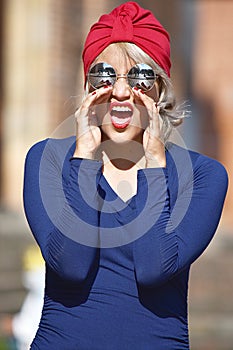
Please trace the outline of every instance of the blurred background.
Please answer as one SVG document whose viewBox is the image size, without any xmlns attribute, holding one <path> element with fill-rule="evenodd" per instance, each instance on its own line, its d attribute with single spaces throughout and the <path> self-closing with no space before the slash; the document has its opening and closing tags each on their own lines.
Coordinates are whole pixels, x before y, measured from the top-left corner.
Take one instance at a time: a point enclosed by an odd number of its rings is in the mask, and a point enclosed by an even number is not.
<svg viewBox="0 0 233 350">
<path fill-rule="evenodd" d="M 72 114 L 82 97 L 83 79 L 81 56 L 83 42 L 91 24 L 95 22 L 103 12 L 108 12 L 125 1 L 107 0 L 0 0 L 0 253 L 0 350 L 16 349 L 17 332 L 21 334 L 29 332 L 27 323 L 20 320 L 21 330 L 17 330 L 17 318 L 23 317 L 20 313 L 29 294 L 42 287 L 35 288 L 36 279 L 30 280 L 33 270 L 36 274 L 42 266 L 23 213 L 22 194 L 24 159 L 29 147 L 36 142 L 52 135 L 57 126 Z M 193 116 L 186 120 L 179 131 L 187 147 L 201 152 L 222 162 L 229 171 L 230 186 L 222 219 L 215 237 L 207 251 L 193 266 L 191 272 L 189 300 L 191 349 L 203 350 L 233 349 L 233 276 L 232 272 L 233 254 L 233 115 L 233 0 L 140 0 L 138 4 L 151 10 L 171 34 L 172 56 L 172 78 L 177 94 L 178 102 L 186 101 Z M 36 299 L 32 298 L 28 314 L 32 321 L 37 319 Z"/>
</svg>

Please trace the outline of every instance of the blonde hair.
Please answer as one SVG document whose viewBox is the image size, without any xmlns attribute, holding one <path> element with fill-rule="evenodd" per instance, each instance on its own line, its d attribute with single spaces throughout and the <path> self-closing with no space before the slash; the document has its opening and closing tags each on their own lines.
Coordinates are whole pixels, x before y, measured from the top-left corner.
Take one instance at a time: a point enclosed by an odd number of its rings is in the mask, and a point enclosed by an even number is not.
<svg viewBox="0 0 233 350">
<path fill-rule="evenodd" d="M 118 42 L 112 44 L 120 50 L 127 57 L 132 60 L 136 63 L 145 63 L 151 66 L 158 77 L 159 94 L 159 98 L 157 102 L 160 109 L 160 115 L 163 121 L 161 133 L 162 133 L 164 143 L 168 140 L 173 128 L 178 126 L 182 123 L 183 119 L 187 116 L 185 111 L 183 110 L 177 105 L 173 87 L 171 80 L 164 71 L 152 58 L 136 45 L 132 43 L 124 42 Z M 97 59 L 101 56 L 102 52 L 95 60 L 92 64 L 93 65 Z"/>
</svg>

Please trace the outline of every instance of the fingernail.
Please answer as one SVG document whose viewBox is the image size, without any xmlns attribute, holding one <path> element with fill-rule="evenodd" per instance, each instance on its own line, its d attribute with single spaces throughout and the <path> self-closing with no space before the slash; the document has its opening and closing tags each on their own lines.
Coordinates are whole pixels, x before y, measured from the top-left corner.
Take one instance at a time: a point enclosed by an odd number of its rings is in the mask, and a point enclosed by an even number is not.
<svg viewBox="0 0 233 350">
<path fill-rule="evenodd" d="M 137 87 L 132 88 L 137 91 L 140 89 Z"/>
<path fill-rule="evenodd" d="M 139 91 L 143 94 L 144 94 L 146 93 L 142 90 Z"/>
<path fill-rule="evenodd" d="M 105 89 L 110 87 L 110 85 L 105 85 L 104 87 Z"/>
<path fill-rule="evenodd" d="M 92 95 L 95 95 L 96 93 L 96 91 L 92 92 Z"/>
</svg>

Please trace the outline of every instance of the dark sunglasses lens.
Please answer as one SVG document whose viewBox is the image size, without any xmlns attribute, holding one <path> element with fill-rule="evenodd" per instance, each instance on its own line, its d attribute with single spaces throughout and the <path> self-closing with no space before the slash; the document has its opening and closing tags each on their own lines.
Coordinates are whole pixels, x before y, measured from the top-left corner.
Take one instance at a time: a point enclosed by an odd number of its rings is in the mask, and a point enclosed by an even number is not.
<svg viewBox="0 0 233 350">
<path fill-rule="evenodd" d="M 137 64 L 131 68 L 127 75 L 129 84 L 132 88 L 136 87 L 143 90 L 144 91 L 149 91 L 154 85 L 156 78 L 156 76 L 153 70 L 149 65 L 145 64 L 141 63 L 143 64 Z"/>
<path fill-rule="evenodd" d="M 108 85 L 114 85 L 114 84 L 116 80 L 116 74 L 114 68 L 110 65 L 106 63 L 102 62 L 98 63 L 91 68 L 88 74 L 88 80 L 92 87 L 96 89 Z"/>
</svg>

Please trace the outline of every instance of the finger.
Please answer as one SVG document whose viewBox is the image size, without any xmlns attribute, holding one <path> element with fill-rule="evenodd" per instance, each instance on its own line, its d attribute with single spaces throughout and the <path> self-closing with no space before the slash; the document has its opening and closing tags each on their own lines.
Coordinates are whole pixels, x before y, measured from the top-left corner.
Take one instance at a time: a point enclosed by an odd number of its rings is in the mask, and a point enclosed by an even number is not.
<svg viewBox="0 0 233 350">
<path fill-rule="evenodd" d="M 136 88 L 134 88 L 132 89 L 135 95 L 143 104 L 146 108 L 151 119 L 154 115 L 154 114 L 158 115 L 159 113 L 159 108 L 153 98 L 149 97 L 143 90 Z"/>
<path fill-rule="evenodd" d="M 111 85 L 107 85 L 95 90 L 88 95 L 88 98 L 90 95 L 92 102 L 92 104 L 97 104 L 101 103 L 102 100 L 106 100 L 109 96 L 112 90 L 112 86 Z"/>
<path fill-rule="evenodd" d="M 159 111 L 160 109 L 156 102 L 150 97 L 146 95 L 144 91 L 140 90 L 134 88 L 133 90 L 135 94 L 141 101 L 146 108 L 149 116 L 149 122 L 150 126 L 154 128 L 156 126 L 159 119 Z"/>
<path fill-rule="evenodd" d="M 98 104 L 106 103 L 107 102 L 112 91 L 112 86 L 110 85 L 109 87 L 108 85 L 96 90 L 91 94 L 94 94 L 95 92 L 95 99 L 93 104 L 97 105 Z"/>
<path fill-rule="evenodd" d="M 97 118 L 95 110 L 91 110 L 89 113 L 89 125 L 92 126 L 98 126 Z"/>
<path fill-rule="evenodd" d="M 77 117 L 87 116 L 89 111 L 90 107 L 96 104 L 102 103 L 101 102 L 101 98 L 106 99 L 112 90 L 112 87 L 110 86 L 105 86 L 101 88 L 89 93 L 82 103 L 80 107 L 75 111 L 75 116 L 77 120 Z"/>
<path fill-rule="evenodd" d="M 162 122 L 159 112 L 160 108 L 156 102 L 151 97 L 147 96 L 145 92 L 141 90 L 137 89 L 134 88 L 133 90 L 135 94 L 140 100 L 143 104 L 147 110 L 147 111 L 149 118 L 149 126 L 146 131 L 146 133 L 150 133 L 148 134 L 156 138 L 161 138 L 161 134 Z"/>
<path fill-rule="evenodd" d="M 162 120 L 159 113 L 159 109 L 156 103 L 154 103 L 152 107 L 152 111 L 149 123 L 149 131 L 151 135 L 152 136 L 157 138 L 161 138 L 161 133 L 163 121 Z"/>
</svg>

